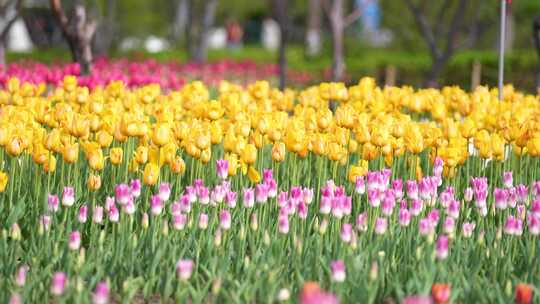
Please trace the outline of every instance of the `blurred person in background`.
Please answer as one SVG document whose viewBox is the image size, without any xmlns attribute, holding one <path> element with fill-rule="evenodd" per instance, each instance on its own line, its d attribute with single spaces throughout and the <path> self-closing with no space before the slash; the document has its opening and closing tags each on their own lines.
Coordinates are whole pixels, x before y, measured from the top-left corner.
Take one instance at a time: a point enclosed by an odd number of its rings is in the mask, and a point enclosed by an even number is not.
<svg viewBox="0 0 540 304">
<path fill-rule="evenodd" d="M 235 20 L 230 20 L 226 22 L 227 42 L 227 46 L 230 48 L 234 49 L 238 49 L 242 47 L 243 31 L 243 30 L 240 24 Z"/>
<path fill-rule="evenodd" d="M 356 9 L 360 11 L 361 13 L 362 30 L 366 33 L 376 33 L 380 30 L 381 16 L 381 12 L 379 2 L 378 0 L 356 0 Z"/>
</svg>

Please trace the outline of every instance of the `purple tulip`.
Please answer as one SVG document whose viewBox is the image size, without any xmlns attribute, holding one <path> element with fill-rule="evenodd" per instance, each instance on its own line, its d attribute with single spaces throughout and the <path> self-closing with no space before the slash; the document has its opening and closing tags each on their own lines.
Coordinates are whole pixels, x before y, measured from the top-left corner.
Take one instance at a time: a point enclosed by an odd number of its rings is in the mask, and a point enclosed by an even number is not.
<svg viewBox="0 0 540 304">
<path fill-rule="evenodd" d="M 331 276 L 332 281 L 337 282 L 344 282 L 346 278 L 346 274 L 345 263 L 341 260 L 338 260 L 330 262 Z"/>
<path fill-rule="evenodd" d="M 229 164 L 227 160 L 221 159 L 216 161 L 216 169 L 217 175 L 219 178 L 224 180 L 227 179 L 229 170 Z"/>
<path fill-rule="evenodd" d="M 68 207 L 69 207 L 73 205 L 75 201 L 75 197 L 74 188 L 72 187 L 64 187 L 62 197 L 62 205 Z"/>
</svg>

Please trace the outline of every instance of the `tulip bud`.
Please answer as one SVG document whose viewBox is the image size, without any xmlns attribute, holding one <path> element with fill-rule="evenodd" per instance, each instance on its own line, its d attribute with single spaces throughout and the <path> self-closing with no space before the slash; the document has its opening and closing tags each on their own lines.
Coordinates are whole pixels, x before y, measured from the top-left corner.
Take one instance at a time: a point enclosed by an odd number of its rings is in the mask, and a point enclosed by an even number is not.
<svg viewBox="0 0 540 304">
<path fill-rule="evenodd" d="M 87 186 L 90 191 L 95 191 L 100 189 L 101 187 L 101 177 L 98 175 L 91 174 L 88 178 L 87 182 Z"/>
<path fill-rule="evenodd" d="M 290 293 L 288 289 L 284 288 L 283 288 L 279 290 L 278 295 L 277 297 L 278 301 L 283 302 L 288 301 L 290 298 Z"/>
<path fill-rule="evenodd" d="M 217 248 L 218 247 L 221 245 L 222 238 L 222 234 L 221 229 L 218 228 L 215 234 L 214 240 L 214 244 Z"/>
<path fill-rule="evenodd" d="M 215 279 L 212 284 L 212 294 L 217 295 L 219 294 L 221 287 L 221 277 L 220 279 L 219 277 Z"/>
<path fill-rule="evenodd" d="M 162 222 L 162 233 L 165 237 L 166 236 L 169 234 L 169 228 L 168 221 L 164 219 Z"/>
<path fill-rule="evenodd" d="M 84 265 L 85 261 L 85 248 L 83 247 L 79 250 L 79 254 L 77 258 L 77 262 L 76 264 L 79 269 Z"/>
<path fill-rule="evenodd" d="M 98 242 L 101 246 L 102 244 L 103 246 L 106 236 L 105 230 L 101 230 L 99 237 Z"/>
<path fill-rule="evenodd" d="M 11 238 L 15 241 L 21 240 L 21 232 L 20 228 L 17 223 L 14 223 L 11 227 L 10 234 Z"/>
<path fill-rule="evenodd" d="M 326 233 L 328 225 L 328 221 L 325 219 L 323 219 L 320 225 L 319 229 L 319 233 L 322 235 L 324 235 Z"/>
<path fill-rule="evenodd" d="M 378 275 L 378 265 L 377 261 L 373 261 L 371 265 L 370 271 L 369 273 L 369 277 L 370 281 L 375 281 L 377 279 Z"/>
<path fill-rule="evenodd" d="M 267 246 L 269 246 L 271 242 L 270 236 L 267 230 L 265 230 L 263 237 L 263 243 Z"/>
<path fill-rule="evenodd" d="M 149 218 L 147 213 L 145 213 L 147 212 L 143 213 L 142 218 L 142 226 L 145 230 L 146 229 L 149 227 Z"/>
<path fill-rule="evenodd" d="M 238 234 L 240 240 L 244 240 L 246 236 L 246 232 L 244 227 L 245 226 L 241 225 Z"/>
<path fill-rule="evenodd" d="M 251 217 L 250 226 L 253 231 L 257 231 L 258 227 L 258 221 L 256 213 L 252 213 Z"/>
</svg>

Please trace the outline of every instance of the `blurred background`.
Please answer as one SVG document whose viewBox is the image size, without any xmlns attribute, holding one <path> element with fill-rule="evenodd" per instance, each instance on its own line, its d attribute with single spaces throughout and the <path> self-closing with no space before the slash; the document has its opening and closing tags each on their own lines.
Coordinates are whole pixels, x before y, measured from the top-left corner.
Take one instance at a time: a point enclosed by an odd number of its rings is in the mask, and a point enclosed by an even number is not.
<svg viewBox="0 0 540 304">
<path fill-rule="evenodd" d="M 74 60 L 81 63 L 118 58 L 200 64 L 227 61 L 266 65 L 277 80 L 292 87 L 329 80 L 339 80 L 352 83 L 362 76 L 373 76 L 382 84 L 438 87 L 444 85 L 460 85 L 467 90 L 481 84 L 496 85 L 497 72 L 500 1 L 490 0 L 129 0 L 74 0 L 70 1 L 50 0 L 0 0 L 0 17 L 3 30 L 0 37 L 0 59 L 8 63 L 30 60 L 53 64 Z M 535 21 L 540 32 L 540 0 L 514 0 L 507 10 L 506 65 L 506 80 L 522 90 L 537 91 L 540 51 L 535 44 Z M 288 71 L 280 75 L 280 66 Z"/>
</svg>

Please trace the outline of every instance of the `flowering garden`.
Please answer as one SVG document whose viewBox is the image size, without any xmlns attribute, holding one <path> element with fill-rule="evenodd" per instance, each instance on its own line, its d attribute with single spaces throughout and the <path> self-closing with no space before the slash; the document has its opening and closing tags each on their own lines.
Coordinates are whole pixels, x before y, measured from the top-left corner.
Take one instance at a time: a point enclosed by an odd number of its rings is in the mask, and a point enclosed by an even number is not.
<svg viewBox="0 0 540 304">
<path fill-rule="evenodd" d="M 0 301 L 15 303 L 128 303 L 132 302 L 221 303 L 299 302 L 307 303 L 536 303 L 539 299 L 540 169 L 540 110 L 538 97 L 505 87 L 505 101 L 497 100 L 497 91 L 482 87 L 468 93 L 457 87 L 415 90 L 409 87 L 378 87 L 373 79 L 365 78 L 349 88 L 340 83 L 323 83 L 300 90 L 279 91 L 264 80 L 241 86 L 224 80 L 211 86 L 197 81 L 162 86 L 146 81 L 133 81 L 137 70 L 129 71 L 131 82 L 125 79 L 91 80 L 66 72 L 54 80 L 40 79 L 20 66 L 5 77 L 0 95 L 0 269 Z"/>
</svg>

